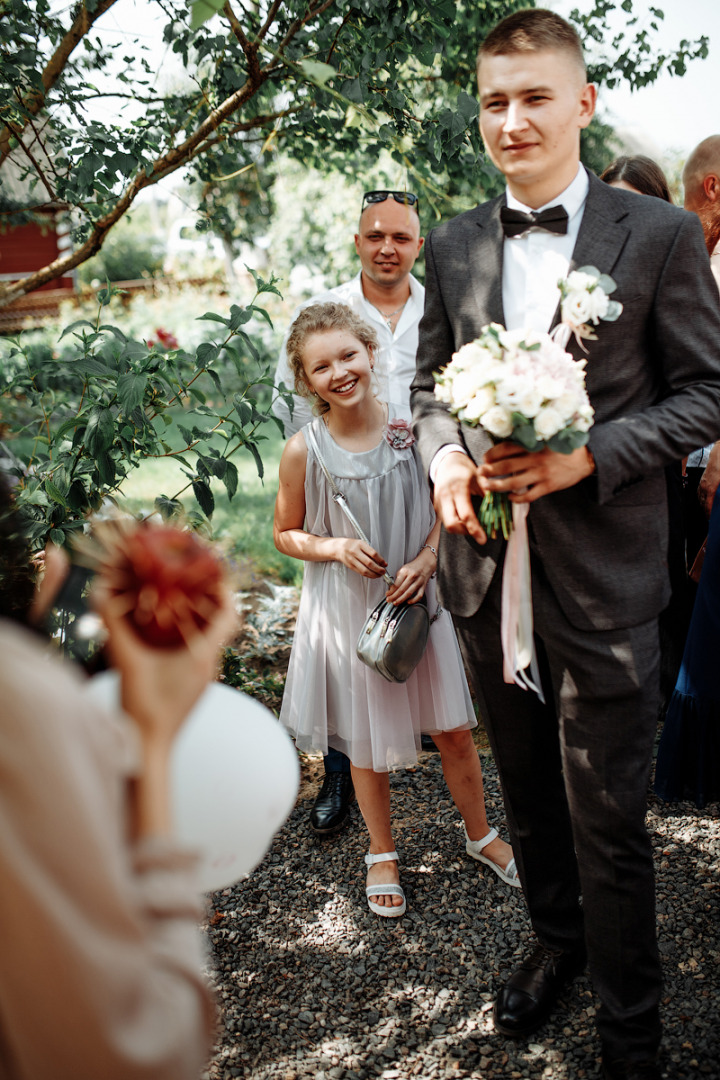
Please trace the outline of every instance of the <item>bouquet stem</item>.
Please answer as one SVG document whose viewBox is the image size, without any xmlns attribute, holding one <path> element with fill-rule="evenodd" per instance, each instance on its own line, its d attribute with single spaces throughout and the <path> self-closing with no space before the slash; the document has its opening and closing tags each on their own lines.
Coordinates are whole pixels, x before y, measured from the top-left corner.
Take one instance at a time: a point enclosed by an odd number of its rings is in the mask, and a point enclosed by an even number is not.
<svg viewBox="0 0 720 1080">
<path fill-rule="evenodd" d="M 513 514 L 512 505 L 507 494 L 503 492 L 492 492 L 486 494 L 480 507 L 479 520 L 489 537 L 495 539 L 500 532 L 507 541 L 513 529 Z"/>
</svg>

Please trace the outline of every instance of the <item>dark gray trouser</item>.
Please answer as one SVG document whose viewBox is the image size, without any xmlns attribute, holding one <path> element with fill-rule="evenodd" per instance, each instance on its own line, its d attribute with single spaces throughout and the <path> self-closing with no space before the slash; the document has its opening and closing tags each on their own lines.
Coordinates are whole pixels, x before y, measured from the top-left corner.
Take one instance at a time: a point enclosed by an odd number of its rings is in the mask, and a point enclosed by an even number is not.
<svg viewBox="0 0 720 1080">
<path fill-rule="evenodd" d="M 348 757 L 340 751 L 330 747 L 328 753 L 324 758 L 324 770 L 326 774 L 333 773 L 344 773 L 351 774 L 350 761 Z"/>
<path fill-rule="evenodd" d="M 652 1056 L 659 1045 L 661 972 L 656 940 L 654 882 L 651 844 L 645 825 L 647 787 L 658 711 L 659 650 L 656 620 L 625 631 L 578 632 L 567 622 L 540 567 L 533 562 L 533 600 L 536 638 L 547 706 L 532 693 L 503 682 L 499 625 L 502 574 L 499 569 L 481 609 L 472 617 L 454 619 L 501 777 L 511 839 L 533 926 L 539 940 L 549 947 L 573 950 L 586 946 L 592 980 L 601 1002 L 596 1022 L 607 1058 L 639 1060 Z"/>
</svg>

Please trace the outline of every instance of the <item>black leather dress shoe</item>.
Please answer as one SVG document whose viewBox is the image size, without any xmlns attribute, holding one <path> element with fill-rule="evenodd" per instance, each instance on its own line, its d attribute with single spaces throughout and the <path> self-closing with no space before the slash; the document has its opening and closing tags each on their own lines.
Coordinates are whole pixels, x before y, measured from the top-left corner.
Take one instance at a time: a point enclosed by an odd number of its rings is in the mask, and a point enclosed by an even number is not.
<svg viewBox="0 0 720 1080">
<path fill-rule="evenodd" d="M 545 1022 L 564 987 L 583 971 L 586 963 L 585 955 L 554 950 L 538 944 L 533 951 L 513 973 L 497 997 L 494 1007 L 494 1021 L 496 1029 L 506 1036 L 521 1037 L 534 1031 Z"/>
<path fill-rule="evenodd" d="M 354 797 L 354 789 L 350 773 L 333 772 L 325 774 L 322 786 L 310 813 L 310 826 L 317 835 L 332 835 L 341 829 L 348 818 L 350 805 Z"/>
<path fill-rule="evenodd" d="M 630 1061 L 624 1060 L 607 1061 L 603 1058 L 602 1073 L 604 1080 L 662 1080 L 662 1071 L 658 1057 L 643 1061 Z"/>
</svg>

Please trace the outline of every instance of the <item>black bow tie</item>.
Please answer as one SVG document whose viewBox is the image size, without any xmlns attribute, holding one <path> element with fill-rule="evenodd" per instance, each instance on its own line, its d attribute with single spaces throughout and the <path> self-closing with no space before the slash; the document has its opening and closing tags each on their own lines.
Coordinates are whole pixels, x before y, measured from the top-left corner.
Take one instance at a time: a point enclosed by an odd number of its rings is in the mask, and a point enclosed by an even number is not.
<svg viewBox="0 0 720 1080">
<path fill-rule="evenodd" d="M 567 234 L 568 220 L 567 210 L 560 204 L 546 208 L 543 212 L 532 211 L 528 213 L 505 206 L 500 209 L 500 216 L 505 237 L 513 237 L 521 234 L 533 227 L 539 228 L 555 234 L 562 235 Z"/>
</svg>

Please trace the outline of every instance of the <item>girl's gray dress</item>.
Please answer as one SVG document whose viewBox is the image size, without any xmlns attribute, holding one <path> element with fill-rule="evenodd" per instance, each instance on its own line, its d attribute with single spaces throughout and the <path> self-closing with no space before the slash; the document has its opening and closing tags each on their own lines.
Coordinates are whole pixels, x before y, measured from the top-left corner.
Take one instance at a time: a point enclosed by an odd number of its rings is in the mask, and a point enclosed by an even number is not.
<svg viewBox="0 0 720 1080">
<path fill-rule="evenodd" d="M 472 728 L 476 722 L 451 617 L 446 611 L 433 624 L 424 658 L 405 684 L 392 684 L 361 662 L 354 651 L 365 619 L 388 590 L 383 579 L 368 579 L 336 562 L 309 562 L 305 563 L 302 593 L 280 718 L 302 750 L 314 749 L 326 753 L 329 746 L 344 752 L 357 767 L 383 771 L 416 763 L 421 734 Z M 359 453 L 345 451 L 333 439 L 321 418 L 311 422 L 324 461 L 375 549 L 387 560 L 390 575 L 418 555 L 436 519 L 424 473 L 415 448 L 394 449 L 384 436 L 374 449 Z M 317 536 L 356 536 L 342 509 L 333 501 L 327 480 L 309 446 L 305 483 L 306 531 Z M 430 614 L 436 612 L 435 581 L 429 581 L 426 592 Z M 409 410 L 390 404 L 388 416 L 409 419 Z"/>
</svg>

